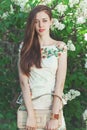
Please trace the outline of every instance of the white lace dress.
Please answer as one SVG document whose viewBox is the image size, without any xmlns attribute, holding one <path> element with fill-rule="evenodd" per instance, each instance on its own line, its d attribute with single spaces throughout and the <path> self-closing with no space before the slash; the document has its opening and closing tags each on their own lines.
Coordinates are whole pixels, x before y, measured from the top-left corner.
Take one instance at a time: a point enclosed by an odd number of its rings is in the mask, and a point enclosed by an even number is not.
<svg viewBox="0 0 87 130">
<path fill-rule="evenodd" d="M 34 98 L 41 95 L 48 93 L 52 93 L 54 91 L 56 78 L 56 74 L 58 67 L 58 60 L 60 57 L 61 53 L 64 53 L 64 48 L 61 48 L 61 49 L 56 45 L 52 45 L 48 46 L 42 46 L 41 49 L 41 54 L 42 58 L 40 59 L 42 59 L 41 64 L 42 68 L 38 68 L 32 67 L 31 70 L 29 80 L 29 84 L 32 94 L 32 98 Z M 34 108 L 35 109 L 50 109 L 52 106 L 52 96 L 50 95 L 47 95 L 43 96 L 37 99 L 38 100 L 34 100 L 32 101 Z M 58 128 L 58 130 L 65 130 L 66 126 L 65 125 L 64 117 L 62 114 L 62 124 L 61 128 Z"/>
</svg>

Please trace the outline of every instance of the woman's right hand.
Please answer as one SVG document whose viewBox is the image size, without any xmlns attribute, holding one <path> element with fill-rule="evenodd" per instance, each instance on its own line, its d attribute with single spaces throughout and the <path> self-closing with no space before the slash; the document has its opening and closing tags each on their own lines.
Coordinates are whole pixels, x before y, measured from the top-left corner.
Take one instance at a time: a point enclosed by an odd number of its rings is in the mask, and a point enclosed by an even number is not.
<svg viewBox="0 0 87 130">
<path fill-rule="evenodd" d="M 31 116 L 33 117 L 28 116 L 27 119 L 26 126 L 26 130 L 36 130 L 36 126 L 37 128 L 36 124 L 36 120 L 35 116 Z"/>
</svg>

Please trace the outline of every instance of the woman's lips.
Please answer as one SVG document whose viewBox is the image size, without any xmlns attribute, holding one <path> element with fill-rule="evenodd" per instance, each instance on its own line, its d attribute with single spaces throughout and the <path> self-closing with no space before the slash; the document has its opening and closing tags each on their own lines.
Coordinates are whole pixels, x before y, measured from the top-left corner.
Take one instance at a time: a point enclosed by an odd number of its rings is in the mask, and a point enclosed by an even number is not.
<svg viewBox="0 0 87 130">
<path fill-rule="evenodd" d="M 39 29 L 39 32 L 42 32 L 46 29 Z"/>
</svg>

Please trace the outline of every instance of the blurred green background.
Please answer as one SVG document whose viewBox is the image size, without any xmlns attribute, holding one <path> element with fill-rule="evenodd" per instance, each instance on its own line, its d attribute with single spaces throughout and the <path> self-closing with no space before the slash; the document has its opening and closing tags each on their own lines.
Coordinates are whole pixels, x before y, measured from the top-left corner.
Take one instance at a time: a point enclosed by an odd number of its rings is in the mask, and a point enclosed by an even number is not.
<svg viewBox="0 0 87 130">
<path fill-rule="evenodd" d="M 54 20 L 54 24 L 52 28 L 52 34 L 51 32 L 52 37 L 58 40 L 62 40 L 67 44 L 68 50 L 68 65 L 66 81 L 65 86 L 64 93 L 67 93 L 70 89 L 74 89 L 80 91 L 81 95 L 75 99 L 71 100 L 73 101 L 68 101 L 67 105 L 64 106 L 64 112 L 67 128 L 67 130 L 84 130 L 86 129 L 85 122 L 82 115 L 84 111 L 87 107 L 87 11 L 87 1 L 85 0 L 73 0 L 75 1 L 69 0 L 0 0 L 0 130 L 17 130 L 16 117 L 17 109 L 19 106 L 16 102 L 18 96 L 21 90 L 20 88 L 18 76 L 17 62 L 18 60 L 18 51 L 20 42 L 23 40 L 24 33 L 24 29 L 26 24 L 26 20 L 28 16 L 30 10 L 34 7 L 39 4 L 44 4 L 52 8 L 52 11 Z"/>
</svg>

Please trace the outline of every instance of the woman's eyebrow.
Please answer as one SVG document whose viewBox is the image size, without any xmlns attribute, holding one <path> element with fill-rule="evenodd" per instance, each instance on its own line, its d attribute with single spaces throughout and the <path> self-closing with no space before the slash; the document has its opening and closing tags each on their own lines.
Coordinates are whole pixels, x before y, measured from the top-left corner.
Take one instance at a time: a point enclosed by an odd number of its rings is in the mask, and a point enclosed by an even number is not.
<svg viewBox="0 0 87 130">
<path fill-rule="evenodd" d="M 40 20 L 36 18 L 35 18 L 35 20 Z M 41 18 L 44 19 L 49 19 L 47 18 Z"/>
</svg>

